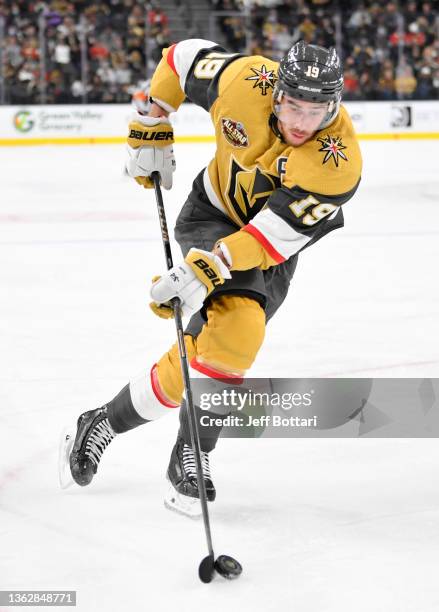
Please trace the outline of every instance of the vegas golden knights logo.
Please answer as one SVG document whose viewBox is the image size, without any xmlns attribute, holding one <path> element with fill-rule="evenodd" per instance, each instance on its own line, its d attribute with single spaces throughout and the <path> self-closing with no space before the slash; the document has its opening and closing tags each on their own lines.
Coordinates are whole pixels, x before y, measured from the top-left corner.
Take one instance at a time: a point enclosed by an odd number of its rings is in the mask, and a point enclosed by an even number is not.
<svg viewBox="0 0 439 612">
<path fill-rule="evenodd" d="M 231 161 L 229 184 L 227 192 L 227 197 L 230 205 L 235 215 L 243 224 L 247 224 L 265 205 L 272 192 L 281 186 L 280 177 L 268 173 L 256 168 L 249 170 L 240 166 L 232 156 Z"/>
</svg>

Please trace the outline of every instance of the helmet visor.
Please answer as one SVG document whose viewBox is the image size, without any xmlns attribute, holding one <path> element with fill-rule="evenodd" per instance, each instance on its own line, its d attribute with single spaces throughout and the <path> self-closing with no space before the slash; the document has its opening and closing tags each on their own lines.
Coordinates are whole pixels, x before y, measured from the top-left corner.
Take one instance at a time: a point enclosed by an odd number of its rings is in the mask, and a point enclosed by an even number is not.
<svg viewBox="0 0 439 612">
<path fill-rule="evenodd" d="M 303 130 L 309 130 L 318 129 L 330 111 L 329 106 L 333 106 L 333 102 L 309 102 L 294 98 L 283 94 L 276 102 L 274 106 L 275 113 L 278 119 L 286 126 L 291 128 L 295 128 Z"/>
</svg>

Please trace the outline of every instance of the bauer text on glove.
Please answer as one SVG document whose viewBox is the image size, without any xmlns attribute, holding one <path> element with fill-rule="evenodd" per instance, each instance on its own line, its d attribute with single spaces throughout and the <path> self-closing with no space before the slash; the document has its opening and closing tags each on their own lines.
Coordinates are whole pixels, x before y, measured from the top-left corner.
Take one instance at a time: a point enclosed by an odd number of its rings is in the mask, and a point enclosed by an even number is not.
<svg viewBox="0 0 439 612">
<path fill-rule="evenodd" d="M 200 310 L 206 297 L 218 286 L 222 285 L 225 279 L 231 278 L 229 270 L 219 257 L 210 252 L 192 248 L 182 263 L 173 267 L 154 282 L 151 288 L 151 297 L 153 301 L 151 308 L 157 315 L 166 318 L 164 314 L 169 312 L 169 301 L 175 297 L 180 299 L 183 316 L 190 316 Z M 161 315 L 161 309 L 166 309 Z"/>
<path fill-rule="evenodd" d="M 153 172 L 159 173 L 162 186 L 166 189 L 172 188 L 172 175 L 175 170 L 175 160 L 173 150 L 174 137 L 171 122 L 165 117 L 154 117 L 144 116 L 137 113 L 129 125 L 129 133 L 127 141 L 127 156 L 126 167 L 129 175 L 146 188 L 153 188 L 154 184 L 151 178 Z"/>
</svg>

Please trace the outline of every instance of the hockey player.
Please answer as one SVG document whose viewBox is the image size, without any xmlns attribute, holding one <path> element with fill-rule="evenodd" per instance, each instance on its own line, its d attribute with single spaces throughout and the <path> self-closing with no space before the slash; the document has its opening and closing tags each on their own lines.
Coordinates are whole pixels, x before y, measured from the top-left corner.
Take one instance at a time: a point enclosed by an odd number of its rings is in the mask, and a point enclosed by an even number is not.
<svg viewBox="0 0 439 612">
<path fill-rule="evenodd" d="M 216 153 L 206 169 L 198 175 L 176 222 L 175 235 L 185 259 L 153 282 L 151 292 L 153 313 L 163 318 L 173 317 L 169 301 L 175 295 L 181 300 L 183 315 L 191 318 L 184 335 L 193 377 L 241 379 L 252 365 L 263 342 L 266 324 L 283 302 L 296 267 L 299 253 L 333 230 L 343 226 L 342 205 L 352 198 L 359 184 L 362 164 L 360 151 L 348 112 L 340 105 L 343 82 L 342 68 L 336 51 L 298 41 L 278 64 L 264 57 L 230 54 L 209 40 L 190 39 L 167 48 L 150 84 L 151 107 L 147 115 L 137 114 L 129 126 L 127 170 L 145 188 L 152 188 L 151 173 L 157 171 L 164 189 L 171 189 L 174 169 L 173 130 L 167 115 L 178 110 L 185 97 L 209 111 L 216 131 Z M 191 446 L 177 346 L 173 346 L 154 366 L 133 379 L 112 401 L 79 417 L 76 436 L 67 451 L 72 477 L 80 486 L 91 483 L 103 452 L 114 436 L 158 418 L 180 405 L 180 428 L 167 471 L 171 487 L 167 504 L 193 515 L 198 495 L 194 457 Z M 209 468 L 209 453 L 214 447 L 222 427 L 216 426 L 201 434 L 202 457 L 208 500 L 213 501 L 216 494 Z"/>
</svg>

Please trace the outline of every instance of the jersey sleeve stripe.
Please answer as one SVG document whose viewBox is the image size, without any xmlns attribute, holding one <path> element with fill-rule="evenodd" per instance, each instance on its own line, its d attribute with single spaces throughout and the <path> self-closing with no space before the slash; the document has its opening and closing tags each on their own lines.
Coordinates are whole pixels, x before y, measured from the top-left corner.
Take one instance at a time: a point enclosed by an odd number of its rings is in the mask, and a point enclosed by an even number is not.
<svg viewBox="0 0 439 612">
<path fill-rule="evenodd" d="M 279 263 L 287 259 L 301 250 L 311 241 L 313 234 L 303 234 L 297 231 L 279 215 L 268 208 L 259 212 L 245 228 L 251 227 L 254 237 L 258 239 L 274 260 L 280 257 Z M 253 230 L 257 230 L 257 235 Z"/>
<path fill-rule="evenodd" d="M 242 228 L 242 231 L 245 231 L 251 234 L 263 247 L 274 260 L 278 263 L 284 262 L 286 258 L 281 255 L 273 246 L 267 239 L 255 226 L 250 223 Z"/>
<path fill-rule="evenodd" d="M 169 51 L 167 57 L 167 62 L 170 67 L 174 73 L 178 76 L 174 61 L 174 55 L 177 44 L 173 44 L 169 49 Z"/>
</svg>

